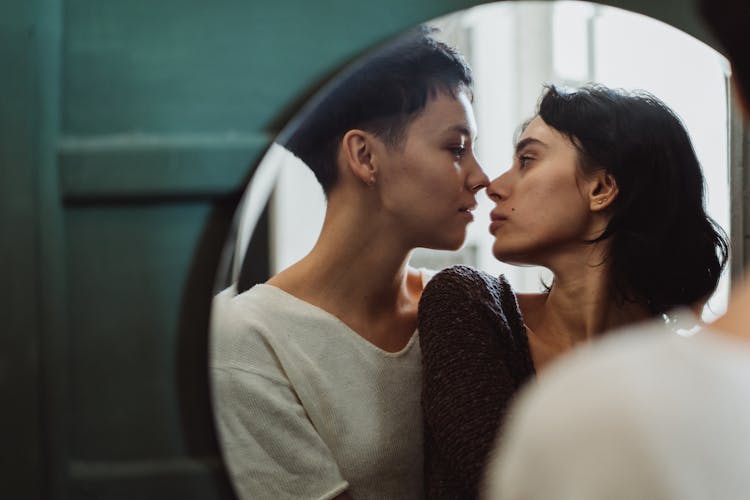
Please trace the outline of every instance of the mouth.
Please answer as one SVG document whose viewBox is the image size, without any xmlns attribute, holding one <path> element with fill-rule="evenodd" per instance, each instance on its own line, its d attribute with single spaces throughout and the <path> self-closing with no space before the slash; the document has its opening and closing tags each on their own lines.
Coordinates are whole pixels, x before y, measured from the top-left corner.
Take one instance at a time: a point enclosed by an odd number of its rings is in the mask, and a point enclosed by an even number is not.
<svg viewBox="0 0 750 500">
<path fill-rule="evenodd" d="M 469 220 L 469 221 L 473 221 L 474 219 L 473 213 L 472 213 L 475 209 L 477 205 L 476 204 L 472 204 L 461 208 L 457 211 L 460 213 L 464 214 Z"/>
<path fill-rule="evenodd" d="M 464 212 L 471 212 L 477 208 L 477 204 L 476 201 L 474 201 L 460 208 L 459 211 Z"/>
<path fill-rule="evenodd" d="M 494 234 L 497 229 L 505 223 L 508 219 L 508 217 L 498 213 L 493 212 L 489 215 L 491 220 L 489 227 L 489 233 Z"/>
</svg>

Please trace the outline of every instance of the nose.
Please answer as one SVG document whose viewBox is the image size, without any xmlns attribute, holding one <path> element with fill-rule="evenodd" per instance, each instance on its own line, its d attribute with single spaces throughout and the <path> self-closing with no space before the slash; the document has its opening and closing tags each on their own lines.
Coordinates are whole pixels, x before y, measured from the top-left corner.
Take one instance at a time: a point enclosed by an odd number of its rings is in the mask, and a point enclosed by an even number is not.
<svg viewBox="0 0 750 500">
<path fill-rule="evenodd" d="M 508 194 L 507 189 L 508 189 L 507 182 L 505 182 L 510 171 L 509 170 L 492 180 L 488 185 L 486 193 L 490 199 L 496 203 L 506 198 L 507 198 Z"/>
<path fill-rule="evenodd" d="M 472 154 L 473 160 L 467 179 L 467 185 L 472 193 L 476 193 L 489 185 L 489 179 L 478 160 Z"/>
</svg>

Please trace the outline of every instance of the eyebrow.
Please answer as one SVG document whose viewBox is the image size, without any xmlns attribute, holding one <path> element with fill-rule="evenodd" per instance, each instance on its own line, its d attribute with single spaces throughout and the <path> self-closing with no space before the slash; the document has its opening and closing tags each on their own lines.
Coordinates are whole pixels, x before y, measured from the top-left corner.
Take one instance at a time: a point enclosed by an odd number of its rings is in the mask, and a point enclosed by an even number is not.
<svg viewBox="0 0 750 500">
<path fill-rule="evenodd" d="M 538 145 L 543 147 L 547 147 L 547 144 L 538 139 L 532 137 L 528 137 L 516 143 L 515 151 L 517 155 L 521 150 L 530 145 Z"/>
<path fill-rule="evenodd" d="M 461 124 L 452 126 L 445 130 L 448 132 L 457 132 L 461 134 L 469 137 L 472 141 L 476 141 L 477 136 L 472 135 L 471 131 L 469 130 L 468 126 Z"/>
</svg>

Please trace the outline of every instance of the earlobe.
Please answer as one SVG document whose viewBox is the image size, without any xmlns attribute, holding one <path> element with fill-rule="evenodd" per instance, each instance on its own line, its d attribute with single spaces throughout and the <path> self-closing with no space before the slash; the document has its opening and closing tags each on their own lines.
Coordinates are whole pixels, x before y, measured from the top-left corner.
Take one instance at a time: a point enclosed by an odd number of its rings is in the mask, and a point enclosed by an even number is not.
<svg viewBox="0 0 750 500">
<path fill-rule="evenodd" d="M 374 184 L 377 171 L 374 150 L 374 138 L 371 133 L 356 129 L 351 129 L 343 136 L 341 144 L 341 151 L 344 167 L 348 169 L 354 176 L 362 182 L 369 185 Z"/>
<path fill-rule="evenodd" d="M 604 170 L 596 174 L 589 196 L 591 210 L 596 211 L 601 211 L 611 206 L 617 196 L 619 191 L 616 181 L 612 175 Z"/>
</svg>

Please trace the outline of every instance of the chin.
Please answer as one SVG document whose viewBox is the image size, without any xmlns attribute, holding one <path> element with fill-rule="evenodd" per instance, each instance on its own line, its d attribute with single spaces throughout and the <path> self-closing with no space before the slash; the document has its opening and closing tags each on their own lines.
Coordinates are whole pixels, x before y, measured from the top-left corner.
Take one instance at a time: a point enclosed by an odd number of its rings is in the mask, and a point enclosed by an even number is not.
<svg viewBox="0 0 750 500">
<path fill-rule="evenodd" d="M 464 245 L 466 238 L 466 233 L 464 230 L 461 234 L 455 235 L 450 236 L 435 244 L 432 248 L 438 250 L 455 251 L 460 249 Z"/>
<path fill-rule="evenodd" d="M 462 248 L 464 244 L 465 240 L 461 240 L 460 242 L 452 244 L 451 245 L 444 248 L 445 250 L 452 251 L 456 251 Z"/>
<path fill-rule="evenodd" d="M 423 247 L 435 250 L 446 251 L 455 251 L 460 249 L 464 243 L 463 239 L 459 241 L 446 241 L 434 242 L 429 245 L 424 245 Z"/>
<path fill-rule="evenodd" d="M 516 250 L 502 247 L 496 243 L 492 249 L 493 256 L 499 261 L 510 264 L 517 265 L 531 265 L 526 256 L 525 252 L 520 252 Z"/>
<path fill-rule="evenodd" d="M 445 251 L 454 251 L 460 249 L 466 241 L 467 231 L 466 227 L 454 227 L 449 230 L 445 226 L 431 230 L 426 224 L 419 233 L 413 232 L 416 237 L 411 243 L 416 247 Z"/>
<path fill-rule="evenodd" d="M 498 240 L 496 240 L 493 245 L 492 248 L 492 253 L 494 257 L 498 260 L 503 261 L 505 256 L 505 249 L 500 245 Z"/>
</svg>

